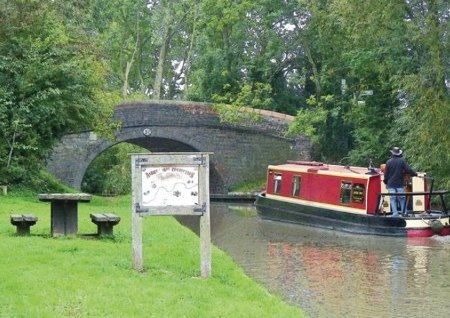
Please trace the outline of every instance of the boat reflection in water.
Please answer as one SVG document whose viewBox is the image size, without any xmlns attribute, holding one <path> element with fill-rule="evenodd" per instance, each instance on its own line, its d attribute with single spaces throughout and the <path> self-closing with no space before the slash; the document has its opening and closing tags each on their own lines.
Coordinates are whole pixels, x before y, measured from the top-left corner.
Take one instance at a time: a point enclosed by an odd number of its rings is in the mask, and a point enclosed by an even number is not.
<svg viewBox="0 0 450 318">
<path fill-rule="evenodd" d="M 423 317 L 431 313 L 445 313 L 446 309 L 442 305 L 450 295 L 450 285 L 448 281 L 449 262 L 448 250 L 450 241 L 440 242 L 431 238 L 418 240 L 377 238 L 349 235 L 336 235 L 325 230 L 312 231 L 308 228 L 301 228 L 304 237 L 284 237 L 281 241 L 276 233 L 280 230 L 280 224 L 262 221 L 260 225 L 267 240 L 268 273 L 269 277 L 265 282 L 269 284 L 269 289 L 281 291 L 290 302 L 298 304 L 314 317 Z M 294 230 L 290 227 L 282 225 L 284 231 Z"/>
<path fill-rule="evenodd" d="M 281 295 L 287 302 L 299 306 L 311 317 L 409 317 L 446 316 L 448 311 L 447 304 L 450 297 L 450 241 L 449 237 L 413 238 L 398 238 L 349 234 L 335 231 L 277 222 L 260 220 L 251 205 L 239 207 L 213 203 L 211 207 L 212 235 L 214 244 L 229 254 L 239 264 L 243 267 L 247 274 L 264 285 L 272 292 Z"/>
</svg>

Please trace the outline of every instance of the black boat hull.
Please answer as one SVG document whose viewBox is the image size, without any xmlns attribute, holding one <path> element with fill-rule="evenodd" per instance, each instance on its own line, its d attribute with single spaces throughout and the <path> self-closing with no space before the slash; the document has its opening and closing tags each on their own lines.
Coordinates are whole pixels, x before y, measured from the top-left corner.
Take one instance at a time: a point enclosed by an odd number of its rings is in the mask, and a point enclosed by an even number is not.
<svg viewBox="0 0 450 318">
<path fill-rule="evenodd" d="M 403 237 L 412 236 L 431 236 L 436 234 L 430 227 L 426 226 L 419 228 L 407 228 L 407 218 L 370 215 L 338 211 L 321 207 L 309 206 L 268 198 L 262 194 L 257 197 L 255 204 L 258 214 L 261 218 L 276 221 L 295 223 L 305 225 L 359 234 Z M 450 231 L 448 223 L 442 234 L 447 235 L 446 232 Z"/>
</svg>

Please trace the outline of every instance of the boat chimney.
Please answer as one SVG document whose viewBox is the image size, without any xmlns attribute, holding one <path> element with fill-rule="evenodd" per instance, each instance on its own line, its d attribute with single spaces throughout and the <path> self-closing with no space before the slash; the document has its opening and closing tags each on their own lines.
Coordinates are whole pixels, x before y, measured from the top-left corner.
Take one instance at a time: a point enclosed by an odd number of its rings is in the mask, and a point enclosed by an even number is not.
<svg viewBox="0 0 450 318">
<path fill-rule="evenodd" d="M 369 164 L 368 168 L 368 172 L 365 174 L 374 175 L 378 174 L 373 163 L 373 161 L 371 158 Z"/>
</svg>

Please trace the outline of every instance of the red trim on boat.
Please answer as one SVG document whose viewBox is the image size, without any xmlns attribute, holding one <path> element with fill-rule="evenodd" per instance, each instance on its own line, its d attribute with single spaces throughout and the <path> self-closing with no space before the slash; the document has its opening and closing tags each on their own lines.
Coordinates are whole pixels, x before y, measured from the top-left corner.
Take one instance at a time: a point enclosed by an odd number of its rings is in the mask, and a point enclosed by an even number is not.
<svg viewBox="0 0 450 318">
<path fill-rule="evenodd" d="M 445 236 L 450 235 L 450 227 L 444 227 L 439 233 L 435 233 L 432 229 L 428 228 L 424 229 L 407 229 L 407 236 L 410 237 L 430 237 L 436 235 Z"/>
</svg>

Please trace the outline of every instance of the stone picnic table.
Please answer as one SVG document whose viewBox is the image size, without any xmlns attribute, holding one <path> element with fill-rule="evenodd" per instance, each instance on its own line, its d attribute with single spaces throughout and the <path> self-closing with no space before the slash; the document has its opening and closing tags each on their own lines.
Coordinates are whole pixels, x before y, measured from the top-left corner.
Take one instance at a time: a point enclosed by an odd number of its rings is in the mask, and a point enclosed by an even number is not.
<svg viewBox="0 0 450 318">
<path fill-rule="evenodd" d="M 51 235 L 53 236 L 76 235 L 78 231 L 78 202 L 86 203 L 91 201 L 92 196 L 84 193 L 52 193 L 50 194 L 38 194 L 39 201 L 51 203 Z"/>
</svg>

